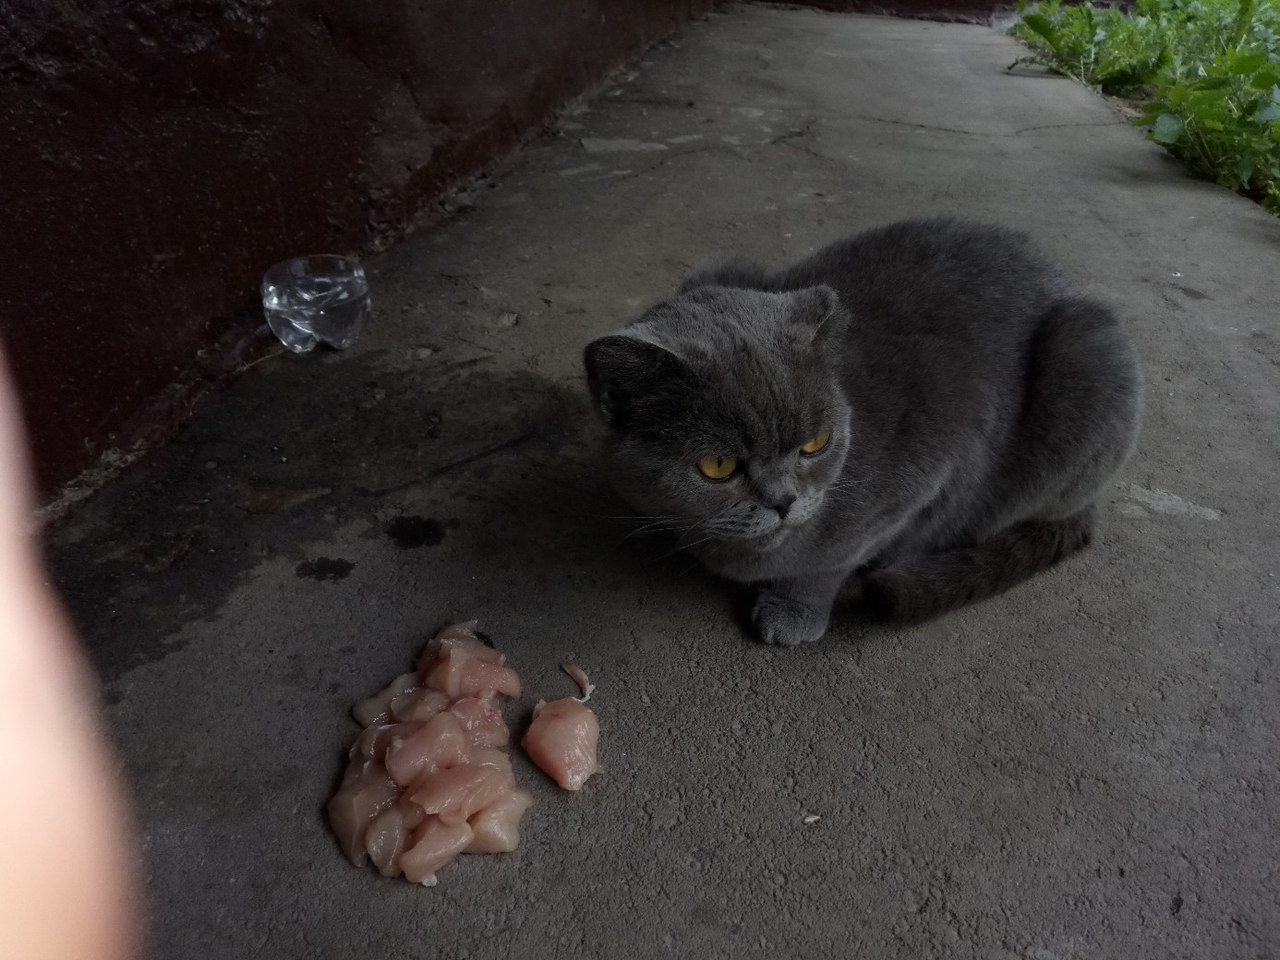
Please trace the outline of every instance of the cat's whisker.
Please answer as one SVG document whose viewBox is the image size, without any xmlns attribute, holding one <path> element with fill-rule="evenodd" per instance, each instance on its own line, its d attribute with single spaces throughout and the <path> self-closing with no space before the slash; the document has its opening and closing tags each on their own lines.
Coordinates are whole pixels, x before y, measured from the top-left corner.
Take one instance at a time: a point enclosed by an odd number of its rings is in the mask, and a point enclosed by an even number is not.
<svg viewBox="0 0 1280 960">
<path fill-rule="evenodd" d="M 663 525 L 677 526 L 688 522 L 686 518 L 674 517 L 656 517 L 654 518 L 649 518 L 648 522 L 640 524 L 632 533 L 651 528 Z"/>
<path fill-rule="evenodd" d="M 666 529 L 674 531 L 679 529 L 679 521 L 663 519 L 644 524 L 629 532 L 619 540 L 620 544 L 640 534 L 658 529 Z"/>
<path fill-rule="evenodd" d="M 681 544 L 674 548 L 654 558 L 654 564 L 663 561 L 681 552 L 715 539 L 712 534 L 689 543 Z"/>
<path fill-rule="evenodd" d="M 676 576 L 683 578 L 701 566 L 701 561 L 694 557 L 689 563 L 681 567 Z"/>
<path fill-rule="evenodd" d="M 641 524 L 621 537 L 614 546 L 620 546 L 628 540 L 647 532 L 664 529 L 676 534 L 687 533 L 694 531 L 703 523 L 702 519 L 677 516 L 660 516 L 646 517 L 637 515 L 627 519 L 638 520 L 648 520 L 649 522 Z"/>
<path fill-rule="evenodd" d="M 878 479 L 874 476 L 864 477 L 866 478 L 846 480 L 834 483 L 827 487 L 824 492 L 828 494 L 861 488 L 872 484 Z"/>
<path fill-rule="evenodd" d="M 678 520 L 683 518 L 673 515 L 647 515 L 637 514 L 615 515 L 589 514 L 581 514 L 581 516 L 591 519 L 603 519 L 624 521 L 647 520 Z"/>
</svg>

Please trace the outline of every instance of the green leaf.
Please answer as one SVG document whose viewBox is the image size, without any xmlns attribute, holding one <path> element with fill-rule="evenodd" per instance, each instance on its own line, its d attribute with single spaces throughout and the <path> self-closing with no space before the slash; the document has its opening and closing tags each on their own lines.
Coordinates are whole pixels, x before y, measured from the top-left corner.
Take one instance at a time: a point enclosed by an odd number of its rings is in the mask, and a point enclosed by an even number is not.
<svg viewBox="0 0 1280 960">
<path fill-rule="evenodd" d="M 1027 27 L 1040 36 L 1056 49 L 1056 29 L 1051 21 L 1043 15 L 1038 13 L 1024 14 L 1022 21 Z"/>
<path fill-rule="evenodd" d="M 1230 72 L 1238 75 L 1253 74 L 1268 63 L 1268 57 L 1266 53 L 1257 53 L 1240 51 L 1229 56 L 1227 65 Z"/>
<path fill-rule="evenodd" d="M 1254 90 L 1267 91 L 1280 81 L 1280 64 L 1270 65 L 1254 73 L 1249 79 L 1248 86 Z"/>
<path fill-rule="evenodd" d="M 1233 44 L 1238 46 L 1247 37 L 1253 18 L 1255 7 L 1255 0 L 1240 0 L 1232 28 Z"/>
<path fill-rule="evenodd" d="M 1226 105 L 1221 98 L 1194 96 L 1188 100 L 1186 112 L 1198 120 L 1217 120 L 1227 115 Z"/>
<path fill-rule="evenodd" d="M 1143 104 L 1141 117 L 1133 121 L 1135 125 L 1150 125 L 1163 113 L 1170 113 L 1174 110 L 1167 101 L 1160 99 L 1156 99 Z"/>
<path fill-rule="evenodd" d="M 1228 88 L 1233 84 L 1233 77 L 1217 75 L 1219 76 L 1205 76 L 1190 82 L 1189 86 L 1197 92 L 1206 92 L 1222 90 Z"/>
<path fill-rule="evenodd" d="M 1184 130 L 1184 125 L 1182 120 L 1174 114 L 1166 113 L 1160 115 L 1156 120 L 1152 133 L 1152 137 L 1155 142 L 1162 144 L 1173 144 L 1179 140 Z"/>
<path fill-rule="evenodd" d="M 1234 172 L 1239 182 L 1243 185 L 1248 185 L 1253 177 L 1254 169 L 1254 163 L 1249 157 L 1243 157 L 1238 160 L 1235 166 Z"/>
</svg>

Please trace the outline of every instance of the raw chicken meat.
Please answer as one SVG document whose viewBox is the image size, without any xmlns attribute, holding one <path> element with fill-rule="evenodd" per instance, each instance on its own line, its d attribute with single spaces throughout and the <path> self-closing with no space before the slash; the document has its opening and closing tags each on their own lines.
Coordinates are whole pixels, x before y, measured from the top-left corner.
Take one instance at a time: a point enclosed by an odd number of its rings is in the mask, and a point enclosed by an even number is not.
<svg viewBox="0 0 1280 960">
<path fill-rule="evenodd" d="M 385 762 L 392 779 L 401 786 L 409 786 L 418 776 L 442 768 L 466 762 L 470 744 L 458 718 L 449 711 L 435 715 L 407 738 L 393 738 L 386 752 Z"/>
<path fill-rule="evenodd" d="M 341 786 L 328 805 L 329 818 L 345 854 L 353 863 L 360 864 L 365 860 L 365 839 L 371 825 L 381 814 L 395 803 L 399 793 L 397 786 L 390 778 L 381 762 L 370 761 L 350 766 Z"/>
<path fill-rule="evenodd" d="M 435 817 L 428 817 L 411 837 L 412 846 L 399 856 L 399 865 L 406 878 L 412 882 L 432 885 L 436 883 L 435 873 L 467 848 L 473 840 L 473 832 L 468 823 L 447 824 Z"/>
<path fill-rule="evenodd" d="M 436 872 L 463 852 L 484 853 L 511 852 L 519 842 L 519 821 L 532 802 L 532 795 L 516 787 L 509 757 L 501 748 L 509 742 L 509 732 L 496 701 L 498 697 L 520 695 L 519 677 L 505 663 L 505 656 L 478 639 L 472 622 L 446 626 L 428 643 L 414 673 L 402 675 L 376 695 L 357 704 L 352 713 L 366 728 L 350 749 L 347 773 L 327 808 L 330 823 L 346 856 L 358 865 L 368 857 L 384 876 L 402 875 L 414 882 L 433 885 Z"/>
<path fill-rule="evenodd" d="M 377 816 L 368 829 L 365 844 L 369 857 L 382 875 L 390 877 L 399 874 L 399 858 L 408 845 L 411 833 L 424 821 L 425 815 L 415 804 L 401 801 L 393 804 Z"/>
<path fill-rule="evenodd" d="M 511 762 L 509 756 L 505 751 L 495 748 L 478 747 L 471 751 L 470 762 L 474 764 L 497 767 L 508 775 L 513 777 Z"/>
<path fill-rule="evenodd" d="M 535 708 L 532 722 L 522 741 L 522 745 L 535 764 L 566 790 L 576 791 L 580 789 L 588 778 L 598 770 L 597 753 L 599 730 L 596 715 L 577 698 L 566 698 L 549 703 L 541 701 Z"/>
<path fill-rule="evenodd" d="M 462 727 L 471 737 L 473 744 L 482 747 L 503 747 L 509 742 L 509 731 L 499 711 L 488 698 L 466 697 L 454 702 L 448 709 L 458 719 Z"/>
<path fill-rule="evenodd" d="M 496 662 L 479 659 L 466 654 L 446 653 L 426 675 L 426 683 L 434 689 L 442 691 L 452 698 L 489 695 L 495 692 L 510 697 L 519 697 L 521 690 L 519 679 L 513 670 Z"/>
<path fill-rule="evenodd" d="M 424 721 L 449 708 L 451 699 L 445 693 L 425 687 L 416 687 L 392 699 L 390 706 L 390 714 L 393 719 L 400 722 L 419 720 Z"/>
<path fill-rule="evenodd" d="M 422 727 L 422 723 L 389 723 L 370 726 L 365 729 L 350 750 L 349 759 L 354 760 L 358 756 L 365 760 L 377 760 L 380 764 L 392 742 L 405 739 Z"/>
<path fill-rule="evenodd" d="M 498 698 L 520 696 L 520 677 L 506 664 L 504 655 L 477 637 L 474 621 L 448 625 L 427 643 L 414 673 L 403 674 L 374 696 L 357 703 L 352 712 L 365 728 L 352 746 L 344 781 L 328 804 L 328 819 L 344 854 L 359 866 L 368 858 L 385 877 L 402 876 L 415 883 L 435 885 L 437 872 L 461 853 L 486 854 L 513 852 L 520 842 L 520 822 L 534 797 L 516 786 L 507 747 L 510 737 Z M 579 686 L 583 697 L 538 703 L 522 744 L 531 759 L 564 789 L 576 791 L 597 771 L 598 719 L 584 704 L 595 688 L 584 672 L 570 662 L 561 666 Z"/>
<path fill-rule="evenodd" d="M 519 825 L 524 813 L 533 802 L 532 794 L 518 788 L 469 819 L 469 823 L 473 831 L 473 838 L 465 853 L 504 853 L 514 851 L 519 843 Z"/>
<path fill-rule="evenodd" d="M 479 639 L 475 630 L 478 622 L 474 620 L 446 626 L 428 642 L 418 663 L 418 671 L 425 675 L 438 660 L 457 655 L 463 658 L 471 658 L 499 664 L 505 663 L 505 655 Z"/>
<path fill-rule="evenodd" d="M 587 675 L 582 669 L 572 662 L 565 662 L 561 664 L 561 669 L 578 685 L 581 692 L 580 702 L 585 703 L 590 700 L 596 686 L 591 683 Z"/>
<path fill-rule="evenodd" d="M 453 824 L 464 821 L 499 800 L 515 786 L 512 780 L 496 767 L 466 764 L 425 775 L 418 781 L 409 799 L 420 806 L 425 814 L 439 816 L 442 822 Z"/>
<path fill-rule="evenodd" d="M 353 717 L 363 726 L 387 723 L 391 704 L 397 698 L 421 685 L 421 677 L 416 673 L 407 673 L 398 677 L 382 691 L 372 697 L 357 703 L 352 710 Z"/>
</svg>

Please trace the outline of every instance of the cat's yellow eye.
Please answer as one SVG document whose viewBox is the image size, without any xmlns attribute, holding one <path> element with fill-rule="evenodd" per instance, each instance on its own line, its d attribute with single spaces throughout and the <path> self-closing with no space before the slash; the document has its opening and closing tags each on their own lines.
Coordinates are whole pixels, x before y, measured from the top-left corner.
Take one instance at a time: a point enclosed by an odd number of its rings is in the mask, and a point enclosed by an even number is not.
<svg viewBox="0 0 1280 960">
<path fill-rule="evenodd" d="M 697 462 L 697 466 L 702 475 L 711 480 L 726 480 L 736 471 L 738 464 L 737 458 L 732 456 L 722 456 L 720 457 L 705 457 Z"/>
<path fill-rule="evenodd" d="M 830 434 L 823 431 L 800 447 L 801 452 L 806 455 L 812 455 L 817 453 L 824 449 L 830 441 Z"/>
</svg>

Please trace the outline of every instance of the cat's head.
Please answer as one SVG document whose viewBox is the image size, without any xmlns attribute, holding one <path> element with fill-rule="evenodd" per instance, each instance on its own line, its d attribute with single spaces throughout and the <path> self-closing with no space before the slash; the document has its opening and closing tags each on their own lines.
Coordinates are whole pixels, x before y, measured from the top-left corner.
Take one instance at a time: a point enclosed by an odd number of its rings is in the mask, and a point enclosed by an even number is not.
<svg viewBox="0 0 1280 960">
<path fill-rule="evenodd" d="M 612 430 L 610 471 L 616 488 L 642 516 L 665 520 L 689 542 L 704 538 L 738 541 L 767 548 L 810 519 L 841 472 L 849 442 L 849 409 L 838 379 L 839 344 L 849 317 L 827 286 L 782 293 L 700 286 L 654 308 L 622 333 L 594 340 L 584 352 L 588 379 L 596 407 Z"/>
</svg>

